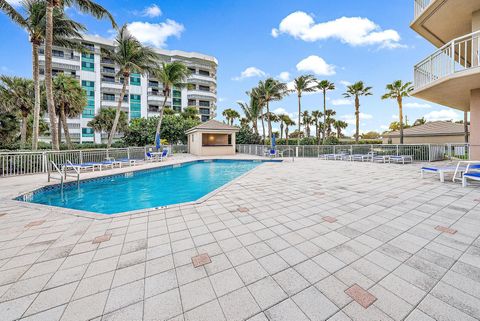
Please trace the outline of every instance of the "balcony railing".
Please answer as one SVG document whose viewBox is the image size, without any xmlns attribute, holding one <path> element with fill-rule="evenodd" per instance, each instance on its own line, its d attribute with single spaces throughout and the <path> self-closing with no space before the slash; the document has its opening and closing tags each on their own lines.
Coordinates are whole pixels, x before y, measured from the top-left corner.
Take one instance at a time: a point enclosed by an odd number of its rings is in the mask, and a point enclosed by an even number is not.
<svg viewBox="0 0 480 321">
<path fill-rule="evenodd" d="M 414 0 L 414 17 L 415 19 L 421 15 L 424 10 L 428 7 L 433 0 Z"/>
<path fill-rule="evenodd" d="M 475 32 L 455 39 L 440 48 L 434 53 L 418 64 L 414 68 L 415 89 L 419 89 L 437 81 L 462 71 L 469 70 L 480 67 L 480 31 Z"/>
</svg>

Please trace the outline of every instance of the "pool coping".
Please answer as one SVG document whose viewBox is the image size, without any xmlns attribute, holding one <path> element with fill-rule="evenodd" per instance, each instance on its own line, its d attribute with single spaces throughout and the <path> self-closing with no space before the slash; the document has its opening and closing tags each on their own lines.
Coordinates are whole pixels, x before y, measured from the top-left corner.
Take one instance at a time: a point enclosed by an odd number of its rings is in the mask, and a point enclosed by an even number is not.
<svg viewBox="0 0 480 321">
<path fill-rule="evenodd" d="M 97 177 L 93 177 L 80 179 L 80 181 L 88 181 L 111 176 L 123 175 L 134 172 L 149 171 L 165 167 L 170 167 L 174 168 L 175 165 L 182 165 L 192 163 L 213 161 L 217 160 L 244 161 L 259 162 L 259 165 L 208 193 L 197 200 L 150 208 L 147 208 L 110 214 L 106 214 L 69 208 L 42 204 L 18 200 L 16 198 L 20 197 L 27 194 L 32 193 L 48 186 L 54 186 L 60 184 L 49 184 L 34 188 L 28 191 L 22 192 L 13 199 L 8 197 L 9 201 L 18 206 L 36 209 L 47 209 L 51 212 L 92 219 L 101 220 L 124 217 L 136 214 L 147 214 L 151 212 L 185 206 L 191 206 L 201 204 L 220 192 L 232 185 L 238 180 L 248 175 L 266 163 L 282 163 L 284 160 L 266 159 L 258 159 L 218 158 L 201 158 L 193 160 L 186 160 L 171 164 L 161 164 L 155 167 L 146 169 L 129 170 L 122 173 L 112 174 L 101 175 Z M 69 183 L 77 183 L 71 181 Z"/>
</svg>

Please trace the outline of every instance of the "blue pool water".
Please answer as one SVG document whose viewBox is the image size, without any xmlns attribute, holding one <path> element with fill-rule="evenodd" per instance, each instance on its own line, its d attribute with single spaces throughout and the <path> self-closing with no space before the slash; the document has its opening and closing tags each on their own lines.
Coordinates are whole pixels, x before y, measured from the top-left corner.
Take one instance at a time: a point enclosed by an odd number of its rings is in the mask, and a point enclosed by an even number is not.
<svg viewBox="0 0 480 321">
<path fill-rule="evenodd" d="M 79 184 L 75 183 L 66 184 L 63 191 L 57 186 L 43 188 L 34 192 L 33 194 L 21 196 L 17 200 L 106 214 L 111 214 L 194 201 L 198 199 L 261 164 L 260 162 L 215 160 L 213 161 L 200 161 L 185 163 L 180 166 L 173 165 L 161 168 L 134 172 L 84 181 Z"/>
</svg>

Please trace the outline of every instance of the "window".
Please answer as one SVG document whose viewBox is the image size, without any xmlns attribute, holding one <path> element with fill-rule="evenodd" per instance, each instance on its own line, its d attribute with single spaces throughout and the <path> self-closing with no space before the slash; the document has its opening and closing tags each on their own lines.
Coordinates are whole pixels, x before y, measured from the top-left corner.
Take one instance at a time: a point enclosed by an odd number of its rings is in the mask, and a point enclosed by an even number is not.
<svg viewBox="0 0 480 321">
<path fill-rule="evenodd" d="M 176 98 L 181 98 L 181 91 L 177 90 L 173 90 L 173 97 Z"/>
<path fill-rule="evenodd" d="M 111 67 L 103 67 L 102 72 L 107 73 L 113 73 L 114 75 L 115 71 L 115 68 Z"/>
<path fill-rule="evenodd" d="M 110 101 L 115 101 L 115 95 L 113 94 L 103 93 L 102 98 L 103 100 Z"/>
<path fill-rule="evenodd" d="M 203 115 L 201 117 L 201 121 L 204 122 L 208 121 L 210 118 L 209 116 Z"/>
<path fill-rule="evenodd" d="M 199 90 L 202 91 L 210 91 L 210 87 L 209 86 L 199 85 Z"/>
<path fill-rule="evenodd" d="M 206 108 L 199 108 L 199 113 L 202 115 L 210 115 L 210 109 Z"/>
<path fill-rule="evenodd" d="M 173 98 L 173 105 L 176 106 L 181 106 L 181 99 L 177 98 Z"/>
<path fill-rule="evenodd" d="M 87 71 L 94 71 L 94 63 L 90 62 L 82 61 L 82 70 Z"/>
<path fill-rule="evenodd" d="M 93 137 L 94 135 L 94 130 L 91 128 L 82 128 L 82 137 Z"/>
<path fill-rule="evenodd" d="M 209 71 L 203 70 L 199 70 L 199 74 L 205 76 L 210 76 L 210 75 Z"/>
<path fill-rule="evenodd" d="M 82 44 L 86 50 L 93 51 L 94 51 L 95 48 L 93 44 L 89 43 L 82 43 Z"/>
<path fill-rule="evenodd" d="M 191 67 L 188 68 L 191 73 L 194 74 L 196 73 L 196 69 Z"/>
<path fill-rule="evenodd" d="M 63 58 L 64 56 L 64 52 L 62 51 L 53 49 L 52 52 L 53 57 L 58 57 Z"/>
<path fill-rule="evenodd" d="M 103 76 L 102 78 L 102 82 L 115 83 L 115 77 L 113 76 Z"/>
<path fill-rule="evenodd" d="M 95 85 L 94 81 L 90 81 L 82 80 L 82 87 L 85 92 L 86 92 L 87 98 L 87 106 L 85 106 L 82 112 L 82 117 L 85 118 L 93 118 L 95 115 Z"/>
<path fill-rule="evenodd" d="M 196 100 L 192 99 L 189 99 L 188 102 L 188 106 L 196 106 Z"/>
<path fill-rule="evenodd" d="M 136 94 L 130 94 L 130 118 L 132 119 L 141 117 L 141 96 Z"/>
<path fill-rule="evenodd" d="M 136 73 L 132 73 L 130 77 L 130 85 L 139 86 L 141 85 L 141 81 L 140 74 Z"/>
<path fill-rule="evenodd" d="M 181 112 L 181 106 L 173 106 L 173 110 L 176 112 Z"/>
<path fill-rule="evenodd" d="M 148 85 L 150 87 L 158 87 L 159 85 L 158 81 L 155 81 L 149 80 Z"/>
<path fill-rule="evenodd" d="M 232 145 L 232 135 L 228 135 L 228 145 Z"/>
<path fill-rule="evenodd" d="M 200 100 L 199 102 L 199 106 L 206 107 L 210 107 L 210 102 L 208 101 L 204 101 Z"/>
</svg>

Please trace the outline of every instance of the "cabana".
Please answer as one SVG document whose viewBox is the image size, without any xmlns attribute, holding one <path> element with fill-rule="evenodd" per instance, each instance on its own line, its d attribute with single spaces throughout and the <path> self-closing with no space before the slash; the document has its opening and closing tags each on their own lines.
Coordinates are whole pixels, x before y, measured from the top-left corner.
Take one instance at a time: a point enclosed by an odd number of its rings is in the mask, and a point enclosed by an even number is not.
<svg viewBox="0 0 480 321">
<path fill-rule="evenodd" d="M 216 120 L 210 120 L 186 131 L 188 138 L 188 150 L 190 154 L 201 156 L 212 156 L 231 155 L 235 155 L 235 151 L 236 147 L 235 142 L 235 136 L 239 129 L 239 128 L 225 124 Z"/>
</svg>

